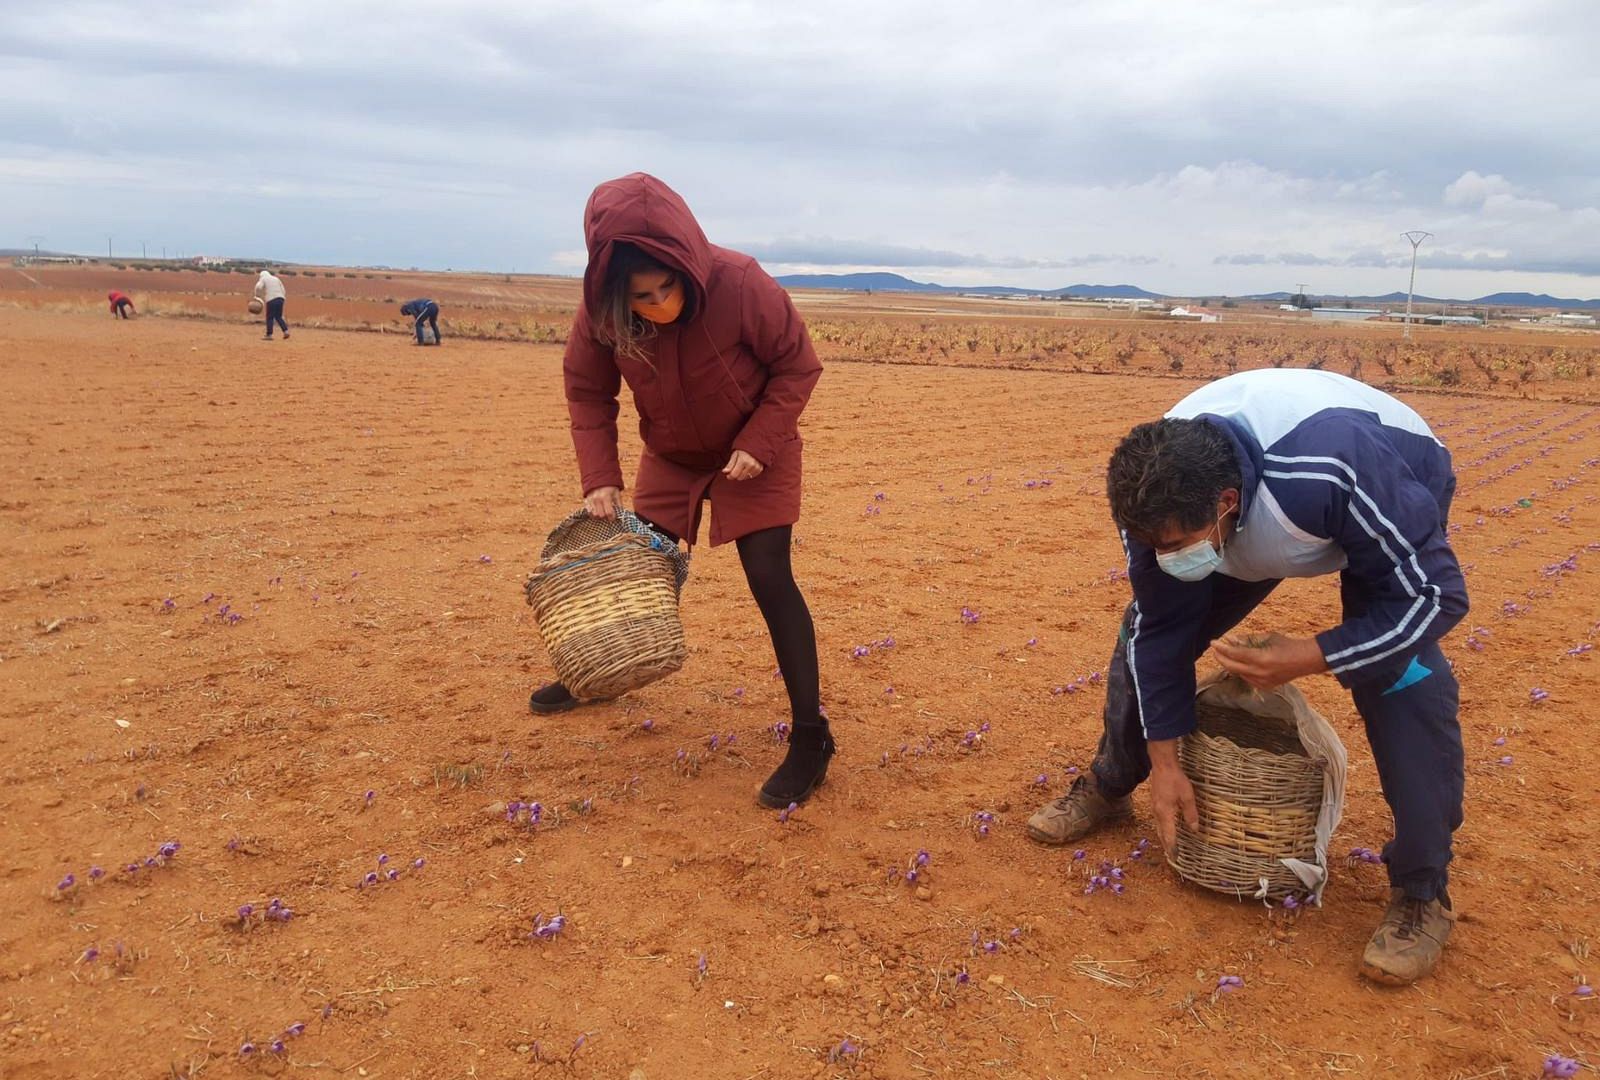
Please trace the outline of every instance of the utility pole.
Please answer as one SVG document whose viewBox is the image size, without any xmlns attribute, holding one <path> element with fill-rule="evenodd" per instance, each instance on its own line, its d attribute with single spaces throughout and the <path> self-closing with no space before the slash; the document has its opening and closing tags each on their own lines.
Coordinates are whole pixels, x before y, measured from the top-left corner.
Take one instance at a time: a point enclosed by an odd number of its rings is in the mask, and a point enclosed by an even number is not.
<svg viewBox="0 0 1600 1080">
<path fill-rule="evenodd" d="M 146 241 L 141 240 L 141 260 L 147 259 Z"/>
<path fill-rule="evenodd" d="M 1406 310 L 1404 331 L 1403 335 L 1404 339 L 1410 339 L 1412 326 L 1411 322 L 1417 252 L 1420 245 L 1426 239 L 1431 238 L 1433 234 L 1420 230 L 1413 230 L 1403 234 L 1413 247 L 1413 252 Z"/>
<path fill-rule="evenodd" d="M 112 256 L 112 237 L 108 235 L 108 261 Z"/>
</svg>

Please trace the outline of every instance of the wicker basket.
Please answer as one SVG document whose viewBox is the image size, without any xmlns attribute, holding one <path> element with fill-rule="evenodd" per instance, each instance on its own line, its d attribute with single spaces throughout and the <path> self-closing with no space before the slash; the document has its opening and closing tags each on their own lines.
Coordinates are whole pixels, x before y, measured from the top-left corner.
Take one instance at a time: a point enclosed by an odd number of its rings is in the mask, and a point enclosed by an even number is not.
<svg viewBox="0 0 1600 1080">
<path fill-rule="evenodd" d="M 634 690 L 679 670 L 687 654 L 678 608 L 679 595 L 687 574 L 687 560 L 675 544 L 626 511 L 614 519 L 597 519 L 580 510 L 557 527 L 546 542 L 539 569 L 531 575 L 524 589 L 560 682 L 578 699 L 610 698 Z"/>
<path fill-rule="evenodd" d="M 1180 824 L 1175 851 L 1167 859 L 1183 878 L 1209 889 L 1242 897 L 1282 898 L 1290 894 L 1305 894 L 1307 887 L 1282 860 L 1316 861 L 1317 823 L 1324 797 L 1324 764 L 1308 755 L 1291 720 L 1210 704 L 1202 698 L 1196 702 L 1197 729 L 1180 742 L 1180 764 L 1193 785 L 1201 824 L 1197 833 Z"/>
</svg>

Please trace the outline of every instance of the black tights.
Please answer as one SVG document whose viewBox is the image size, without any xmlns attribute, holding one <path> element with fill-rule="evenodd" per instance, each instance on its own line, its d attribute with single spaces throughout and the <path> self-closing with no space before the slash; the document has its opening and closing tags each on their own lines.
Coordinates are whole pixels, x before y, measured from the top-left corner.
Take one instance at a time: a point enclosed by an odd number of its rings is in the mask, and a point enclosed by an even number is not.
<svg viewBox="0 0 1600 1080">
<path fill-rule="evenodd" d="M 795 726 L 808 726 L 820 723 L 820 675 L 814 625 L 805 600 L 793 576 L 791 561 L 792 526 L 780 526 L 751 533 L 735 541 L 750 590 L 767 624 L 772 639 L 777 663 L 786 685 Z M 677 540 L 670 532 L 652 524 L 661 533 Z"/>
</svg>

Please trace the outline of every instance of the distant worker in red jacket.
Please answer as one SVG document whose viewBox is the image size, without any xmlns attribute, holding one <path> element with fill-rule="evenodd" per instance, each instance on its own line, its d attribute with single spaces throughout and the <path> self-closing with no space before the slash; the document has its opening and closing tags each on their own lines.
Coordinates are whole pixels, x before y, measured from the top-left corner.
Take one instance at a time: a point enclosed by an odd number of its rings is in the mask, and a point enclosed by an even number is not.
<svg viewBox="0 0 1600 1080">
<path fill-rule="evenodd" d="M 115 316 L 125 319 L 137 314 L 131 299 L 121 292 L 115 290 L 108 293 L 108 299 L 110 306 L 110 312 Z"/>
<path fill-rule="evenodd" d="M 623 482 L 618 450 L 618 393 L 624 380 L 632 391 L 644 444 L 633 497 L 633 510 L 663 534 L 695 543 L 705 502 L 712 503 L 711 545 L 734 541 L 750 588 L 768 627 L 793 714 L 786 758 L 760 790 L 759 802 L 777 809 L 805 801 L 824 779 L 835 745 L 821 708 L 817 648 L 812 618 L 791 569 L 792 530 L 801 507 L 802 443 L 796 424 L 822 371 L 803 321 L 786 293 L 752 258 L 710 243 L 682 198 L 656 177 L 637 173 L 599 185 L 587 204 L 584 223 L 588 257 L 581 304 L 565 349 L 565 390 L 586 507 L 596 517 L 612 517 L 620 507 Z M 557 712 L 580 704 L 559 681 L 534 691 L 529 704 L 535 713 Z"/>
</svg>

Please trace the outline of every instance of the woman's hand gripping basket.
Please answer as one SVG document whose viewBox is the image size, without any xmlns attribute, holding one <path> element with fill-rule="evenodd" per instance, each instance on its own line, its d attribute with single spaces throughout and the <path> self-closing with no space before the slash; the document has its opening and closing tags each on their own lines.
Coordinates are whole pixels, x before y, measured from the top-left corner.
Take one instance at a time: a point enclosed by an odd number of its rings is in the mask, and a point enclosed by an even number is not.
<svg viewBox="0 0 1600 1080">
<path fill-rule="evenodd" d="M 539 567 L 525 584 L 526 595 L 559 679 L 573 696 L 580 699 L 610 698 L 634 690 L 679 670 L 687 653 L 677 607 L 688 569 L 688 557 L 672 542 L 627 510 L 608 520 L 593 517 L 581 509 L 559 524 L 546 541 Z"/>
<path fill-rule="evenodd" d="M 1260 693 L 1232 675 L 1220 674 L 1201 685 L 1196 700 L 1197 728 L 1180 743 L 1180 763 L 1194 787 L 1201 826 L 1194 832 L 1180 823 L 1176 847 L 1167 860 L 1183 878 L 1206 888 L 1243 897 L 1278 900 L 1292 894 L 1319 902 L 1327 876 L 1327 849 L 1342 812 L 1348 758 L 1336 733 L 1292 685 Z"/>
</svg>

